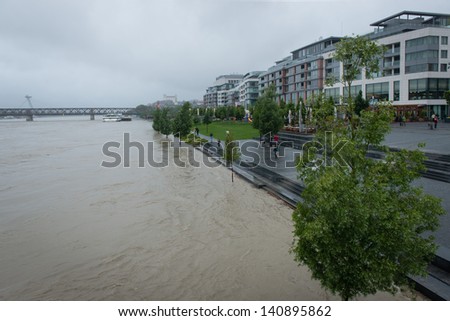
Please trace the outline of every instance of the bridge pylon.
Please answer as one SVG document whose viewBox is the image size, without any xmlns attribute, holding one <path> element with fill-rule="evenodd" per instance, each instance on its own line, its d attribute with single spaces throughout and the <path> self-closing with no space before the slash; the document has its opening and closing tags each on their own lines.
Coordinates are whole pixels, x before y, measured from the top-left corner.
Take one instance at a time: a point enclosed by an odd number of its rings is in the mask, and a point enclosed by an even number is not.
<svg viewBox="0 0 450 321">
<path fill-rule="evenodd" d="M 33 121 L 33 112 L 31 108 L 29 109 L 27 109 L 26 116 L 26 121 Z"/>
</svg>

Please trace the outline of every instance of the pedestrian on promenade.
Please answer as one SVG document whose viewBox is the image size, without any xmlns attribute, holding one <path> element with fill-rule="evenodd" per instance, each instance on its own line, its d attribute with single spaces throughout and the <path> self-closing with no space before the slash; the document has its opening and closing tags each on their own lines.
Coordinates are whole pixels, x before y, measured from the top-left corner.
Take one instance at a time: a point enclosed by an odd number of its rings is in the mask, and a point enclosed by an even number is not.
<svg viewBox="0 0 450 321">
<path fill-rule="evenodd" d="M 438 117 L 436 114 L 433 120 L 434 122 L 434 127 L 436 130 L 438 121 Z"/>
<path fill-rule="evenodd" d="M 279 137 L 276 133 L 274 136 L 274 139 L 275 147 L 279 146 L 278 145 Z"/>
<path fill-rule="evenodd" d="M 199 134 L 199 128 L 197 127 L 195 127 L 195 132 L 197 137 Z"/>
<path fill-rule="evenodd" d="M 221 141 L 222 140 L 218 139 L 217 143 L 219 150 L 221 147 Z"/>
<path fill-rule="evenodd" d="M 213 133 L 210 133 L 210 142 L 213 143 Z"/>
<path fill-rule="evenodd" d="M 279 158 L 278 157 L 278 148 L 276 145 L 273 150 L 274 152 L 275 159 Z"/>
<path fill-rule="evenodd" d="M 403 114 L 401 117 L 402 126 L 406 126 L 406 118 Z"/>
</svg>

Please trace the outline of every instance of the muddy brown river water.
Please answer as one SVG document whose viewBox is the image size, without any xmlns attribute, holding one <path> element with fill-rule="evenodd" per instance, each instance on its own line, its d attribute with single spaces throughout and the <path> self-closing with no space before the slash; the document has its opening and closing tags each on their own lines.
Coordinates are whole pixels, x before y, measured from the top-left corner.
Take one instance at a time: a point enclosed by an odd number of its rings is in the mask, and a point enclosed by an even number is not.
<svg viewBox="0 0 450 321">
<path fill-rule="evenodd" d="M 178 167 L 173 164 L 162 168 L 149 167 L 139 168 L 137 148 L 132 150 L 130 167 L 103 168 L 101 162 L 112 158 L 102 154 L 102 145 L 110 141 L 123 142 L 123 133 L 129 133 L 131 140 L 145 144 L 155 140 L 155 153 L 162 153 L 161 136 L 153 132 L 150 123 L 138 119 L 131 122 L 109 123 L 87 120 L 87 116 L 79 118 L 36 118 L 34 122 L 19 120 L 0 120 L 0 300 L 317 300 L 340 299 L 323 291 L 317 281 L 312 281 L 307 268 L 297 266 L 289 252 L 292 239 L 291 209 L 274 197 L 238 178 L 232 184 L 229 171 L 222 167 L 212 168 Z M 409 298 L 402 294 L 395 296 L 381 293 L 367 299 L 402 300 Z"/>
</svg>

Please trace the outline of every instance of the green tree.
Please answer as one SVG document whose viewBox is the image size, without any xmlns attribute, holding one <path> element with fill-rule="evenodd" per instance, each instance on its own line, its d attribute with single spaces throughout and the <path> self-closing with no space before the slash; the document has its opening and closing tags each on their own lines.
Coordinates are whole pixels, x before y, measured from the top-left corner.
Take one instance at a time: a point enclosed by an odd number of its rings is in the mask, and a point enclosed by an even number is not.
<svg viewBox="0 0 450 321">
<path fill-rule="evenodd" d="M 254 106 L 252 105 L 251 104 L 248 108 L 248 110 L 250 114 L 250 116 L 253 116 L 254 110 Z"/>
<path fill-rule="evenodd" d="M 327 99 L 323 92 L 313 98 L 311 99 L 308 104 L 314 112 L 311 117 L 311 121 L 305 114 L 304 122 L 307 123 L 317 129 L 323 126 L 325 120 L 333 118 L 335 113 L 335 108 L 333 100 Z"/>
<path fill-rule="evenodd" d="M 237 120 L 242 121 L 242 120 L 245 116 L 245 111 L 244 107 L 238 106 L 240 107 L 236 107 L 235 116 Z"/>
<path fill-rule="evenodd" d="M 169 113 L 170 112 L 169 108 L 163 108 L 160 113 L 160 117 L 159 124 L 160 122 L 160 127 L 159 127 L 162 134 L 166 135 L 166 139 L 168 135 L 172 133 L 172 122 L 170 118 Z"/>
<path fill-rule="evenodd" d="M 359 116 L 361 115 L 361 111 L 369 107 L 369 102 L 365 99 L 363 98 L 362 91 L 360 90 L 354 102 L 355 106 L 355 113 Z"/>
<path fill-rule="evenodd" d="M 140 104 L 142 105 L 139 105 L 135 108 L 136 114 L 140 117 L 144 119 L 147 119 L 151 117 L 154 112 L 154 108 L 150 107 L 151 106 Z"/>
<path fill-rule="evenodd" d="M 208 125 L 212 122 L 211 119 L 210 111 L 208 110 L 206 110 L 204 114 L 203 120 L 203 124 L 207 125 L 206 126 L 206 130 L 208 134 Z"/>
<path fill-rule="evenodd" d="M 173 122 L 173 131 L 174 135 L 181 138 L 182 137 L 186 137 L 190 132 L 192 128 L 192 123 L 193 123 L 190 108 L 191 110 L 191 105 L 189 102 L 185 102 L 181 108 L 178 112 Z"/>
<path fill-rule="evenodd" d="M 193 116 L 193 124 L 196 126 L 200 124 L 201 122 L 201 120 L 199 116 Z"/>
<path fill-rule="evenodd" d="M 158 108 L 154 110 L 153 115 L 153 119 L 152 126 L 155 131 L 160 132 L 161 128 L 161 109 Z"/>
<path fill-rule="evenodd" d="M 216 118 L 218 118 L 222 120 L 224 120 L 227 116 L 227 111 L 226 107 L 217 107 L 215 113 Z"/>
<path fill-rule="evenodd" d="M 240 153 L 238 145 L 235 140 L 234 142 L 233 135 L 229 132 L 227 132 L 225 142 L 225 151 L 223 156 L 226 161 L 228 166 L 232 165 L 232 161 L 233 162 L 240 158 Z"/>
<path fill-rule="evenodd" d="M 448 92 L 447 90 L 444 94 L 444 98 L 446 99 L 447 105 L 450 105 L 450 89 Z"/>
<path fill-rule="evenodd" d="M 271 86 L 265 91 L 261 97 L 256 101 L 253 116 L 253 120 L 252 124 L 254 128 L 259 130 L 260 136 L 268 134 L 273 135 L 279 131 L 283 125 L 283 118 L 280 109 L 277 105 L 275 101 L 275 87 Z"/>
<path fill-rule="evenodd" d="M 380 72 L 380 61 L 383 57 L 385 50 L 384 46 L 379 46 L 368 38 L 363 36 L 358 36 L 354 37 L 345 37 L 336 44 L 336 49 L 332 57 L 343 64 L 343 75 L 341 79 L 329 78 L 327 80 L 328 84 L 332 84 L 339 80 L 344 86 L 344 92 L 348 95 L 346 97 L 348 104 L 351 104 L 352 97 L 351 94 L 351 86 L 353 82 L 362 72 L 364 69 L 366 78 L 372 79 L 374 74 Z"/>
<path fill-rule="evenodd" d="M 407 275 L 424 275 L 436 248 L 433 237 L 425 232 L 434 231 L 438 226 L 438 217 L 444 213 L 439 199 L 423 193 L 422 189 L 411 185 L 424 169 L 424 155 L 420 150 L 392 152 L 381 144 L 389 131 L 393 113 L 391 104 L 379 104 L 377 108 L 364 110 L 357 116 L 353 100 L 349 98 L 348 120 L 334 117 L 328 103 L 315 105 L 315 121 L 320 124 L 314 141 L 305 147 L 298 165 L 299 174 L 306 186 L 302 194 L 303 203 L 299 203 L 293 214 L 294 228 L 294 239 L 292 250 L 296 261 L 309 267 L 313 278 L 319 280 L 322 286 L 346 300 L 380 291 L 396 292 L 398 286 L 408 284 Z M 355 51 L 369 61 L 379 53 L 364 42 L 362 48 L 355 47 Z M 370 145 L 385 150 L 386 155 L 383 161 L 366 158 Z M 344 70 L 347 82 L 351 84 L 350 73 L 357 77 L 351 63 L 344 63 L 351 71 Z"/>
</svg>

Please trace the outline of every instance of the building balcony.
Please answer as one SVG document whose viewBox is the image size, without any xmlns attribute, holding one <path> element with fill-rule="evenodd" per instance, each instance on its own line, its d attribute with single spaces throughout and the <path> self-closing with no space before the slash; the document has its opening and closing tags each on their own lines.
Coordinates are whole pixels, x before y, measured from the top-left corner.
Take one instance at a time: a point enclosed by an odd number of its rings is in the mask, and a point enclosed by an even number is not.
<svg viewBox="0 0 450 321">
<path fill-rule="evenodd" d="M 400 48 L 395 48 L 397 49 L 391 49 L 387 50 L 384 54 L 385 57 L 390 57 L 400 55 Z"/>
</svg>

